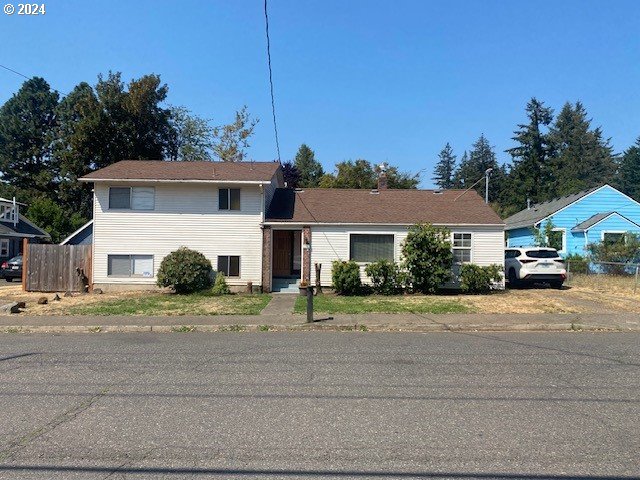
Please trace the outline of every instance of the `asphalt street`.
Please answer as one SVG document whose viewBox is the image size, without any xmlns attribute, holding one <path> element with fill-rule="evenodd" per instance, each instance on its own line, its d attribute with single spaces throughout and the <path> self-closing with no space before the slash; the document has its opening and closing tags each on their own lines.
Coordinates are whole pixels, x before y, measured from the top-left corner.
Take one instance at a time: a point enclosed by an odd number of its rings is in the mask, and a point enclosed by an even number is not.
<svg viewBox="0 0 640 480">
<path fill-rule="evenodd" d="M 640 478 L 640 334 L 632 333 L 451 333 L 220 333 L 29 335 L 7 334 L 0 336 L 0 479 L 44 478 L 63 479 L 180 478 L 334 478 L 567 479 Z"/>
</svg>

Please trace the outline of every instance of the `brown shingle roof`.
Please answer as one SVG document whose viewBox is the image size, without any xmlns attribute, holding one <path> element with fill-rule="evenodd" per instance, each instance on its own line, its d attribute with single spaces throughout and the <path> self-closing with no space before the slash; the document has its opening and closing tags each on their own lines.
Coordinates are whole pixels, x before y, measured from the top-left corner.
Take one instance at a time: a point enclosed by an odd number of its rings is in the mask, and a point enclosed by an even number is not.
<svg viewBox="0 0 640 480">
<path fill-rule="evenodd" d="M 388 189 L 373 193 L 369 190 L 339 189 L 305 189 L 298 191 L 287 189 L 278 189 L 267 213 L 267 222 L 326 223 L 357 224 L 362 223 L 397 224 L 430 223 L 444 225 L 480 224 L 485 225 L 503 225 L 503 221 L 483 200 L 474 190 L 470 191 L 461 196 L 462 190 L 404 190 Z"/>
<path fill-rule="evenodd" d="M 181 180 L 202 181 L 270 181 L 280 164 L 276 162 L 212 162 L 206 161 L 184 162 L 176 162 L 156 160 L 123 160 L 89 174 L 80 179 L 85 181 L 108 180 L 160 180 L 177 181 Z"/>
</svg>

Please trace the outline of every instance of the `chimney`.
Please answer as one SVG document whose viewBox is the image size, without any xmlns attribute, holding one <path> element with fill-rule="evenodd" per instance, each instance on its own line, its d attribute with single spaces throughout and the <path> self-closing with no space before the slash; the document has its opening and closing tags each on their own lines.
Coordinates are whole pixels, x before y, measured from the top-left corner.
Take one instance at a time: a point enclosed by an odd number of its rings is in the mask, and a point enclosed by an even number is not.
<svg viewBox="0 0 640 480">
<path fill-rule="evenodd" d="M 387 169 L 386 163 L 382 163 L 380 166 L 379 170 L 378 183 L 378 191 L 387 189 L 387 180 L 386 167 Z"/>
<path fill-rule="evenodd" d="M 530 210 L 531 208 L 531 202 L 530 198 L 527 198 L 527 209 Z"/>
</svg>

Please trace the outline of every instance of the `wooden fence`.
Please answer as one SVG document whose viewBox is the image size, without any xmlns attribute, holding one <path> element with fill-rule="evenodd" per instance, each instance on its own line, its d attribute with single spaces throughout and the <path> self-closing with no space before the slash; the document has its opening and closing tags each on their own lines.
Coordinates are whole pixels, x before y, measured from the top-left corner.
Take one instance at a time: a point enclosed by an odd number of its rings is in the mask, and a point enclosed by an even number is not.
<svg viewBox="0 0 640 480">
<path fill-rule="evenodd" d="M 25 242 L 23 249 L 23 288 L 27 291 L 58 292 L 85 292 L 91 284 L 91 245 L 61 245 L 29 244 Z"/>
</svg>

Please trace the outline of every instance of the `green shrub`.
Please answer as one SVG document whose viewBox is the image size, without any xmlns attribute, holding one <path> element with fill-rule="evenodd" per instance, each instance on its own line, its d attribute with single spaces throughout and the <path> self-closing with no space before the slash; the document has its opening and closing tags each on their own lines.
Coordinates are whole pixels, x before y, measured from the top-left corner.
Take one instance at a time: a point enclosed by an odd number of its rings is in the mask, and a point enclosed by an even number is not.
<svg viewBox="0 0 640 480">
<path fill-rule="evenodd" d="M 564 260 L 570 273 L 580 274 L 584 274 L 588 273 L 589 260 L 585 257 L 581 255 L 575 253 L 565 257 Z"/>
<path fill-rule="evenodd" d="M 397 263 L 386 260 L 381 260 L 368 264 L 365 268 L 365 272 L 371 279 L 374 292 L 383 295 L 392 295 L 402 292 L 404 285 L 404 280 L 406 276 Z"/>
<path fill-rule="evenodd" d="M 502 280 L 502 267 L 499 265 L 481 266 L 474 264 L 462 264 L 460 272 L 460 284 L 462 292 L 474 294 L 484 293 L 488 293 L 491 289 L 492 284 Z"/>
<path fill-rule="evenodd" d="M 356 295 L 362 291 L 362 286 L 360 276 L 360 269 L 358 264 L 353 261 L 334 261 L 332 264 L 332 277 L 333 287 L 336 293 L 340 295 Z"/>
<path fill-rule="evenodd" d="M 587 248 L 593 261 L 598 262 L 602 262 L 602 269 L 606 274 L 619 275 L 629 274 L 631 270 L 627 264 L 640 262 L 640 235 L 626 232 L 620 240 L 613 242 L 602 242 L 589 244 Z"/>
<path fill-rule="evenodd" d="M 189 293 L 204 290 L 210 288 L 212 284 L 212 266 L 210 261 L 201 253 L 181 246 L 179 249 L 167 255 L 162 261 L 157 276 L 157 285 L 161 287 L 172 287 L 176 293 Z"/>
<path fill-rule="evenodd" d="M 410 227 L 408 234 L 402 246 L 402 252 L 404 259 L 404 266 L 410 278 L 411 287 L 415 291 L 423 293 L 433 293 L 450 279 L 453 259 L 450 238 L 450 232 L 447 228 L 435 227 L 430 224 L 417 224 Z"/>
<path fill-rule="evenodd" d="M 231 293 L 228 285 L 227 285 L 225 276 L 223 272 L 216 272 L 214 284 L 212 290 L 212 294 L 217 296 L 222 295 L 227 295 Z"/>
</svg>

